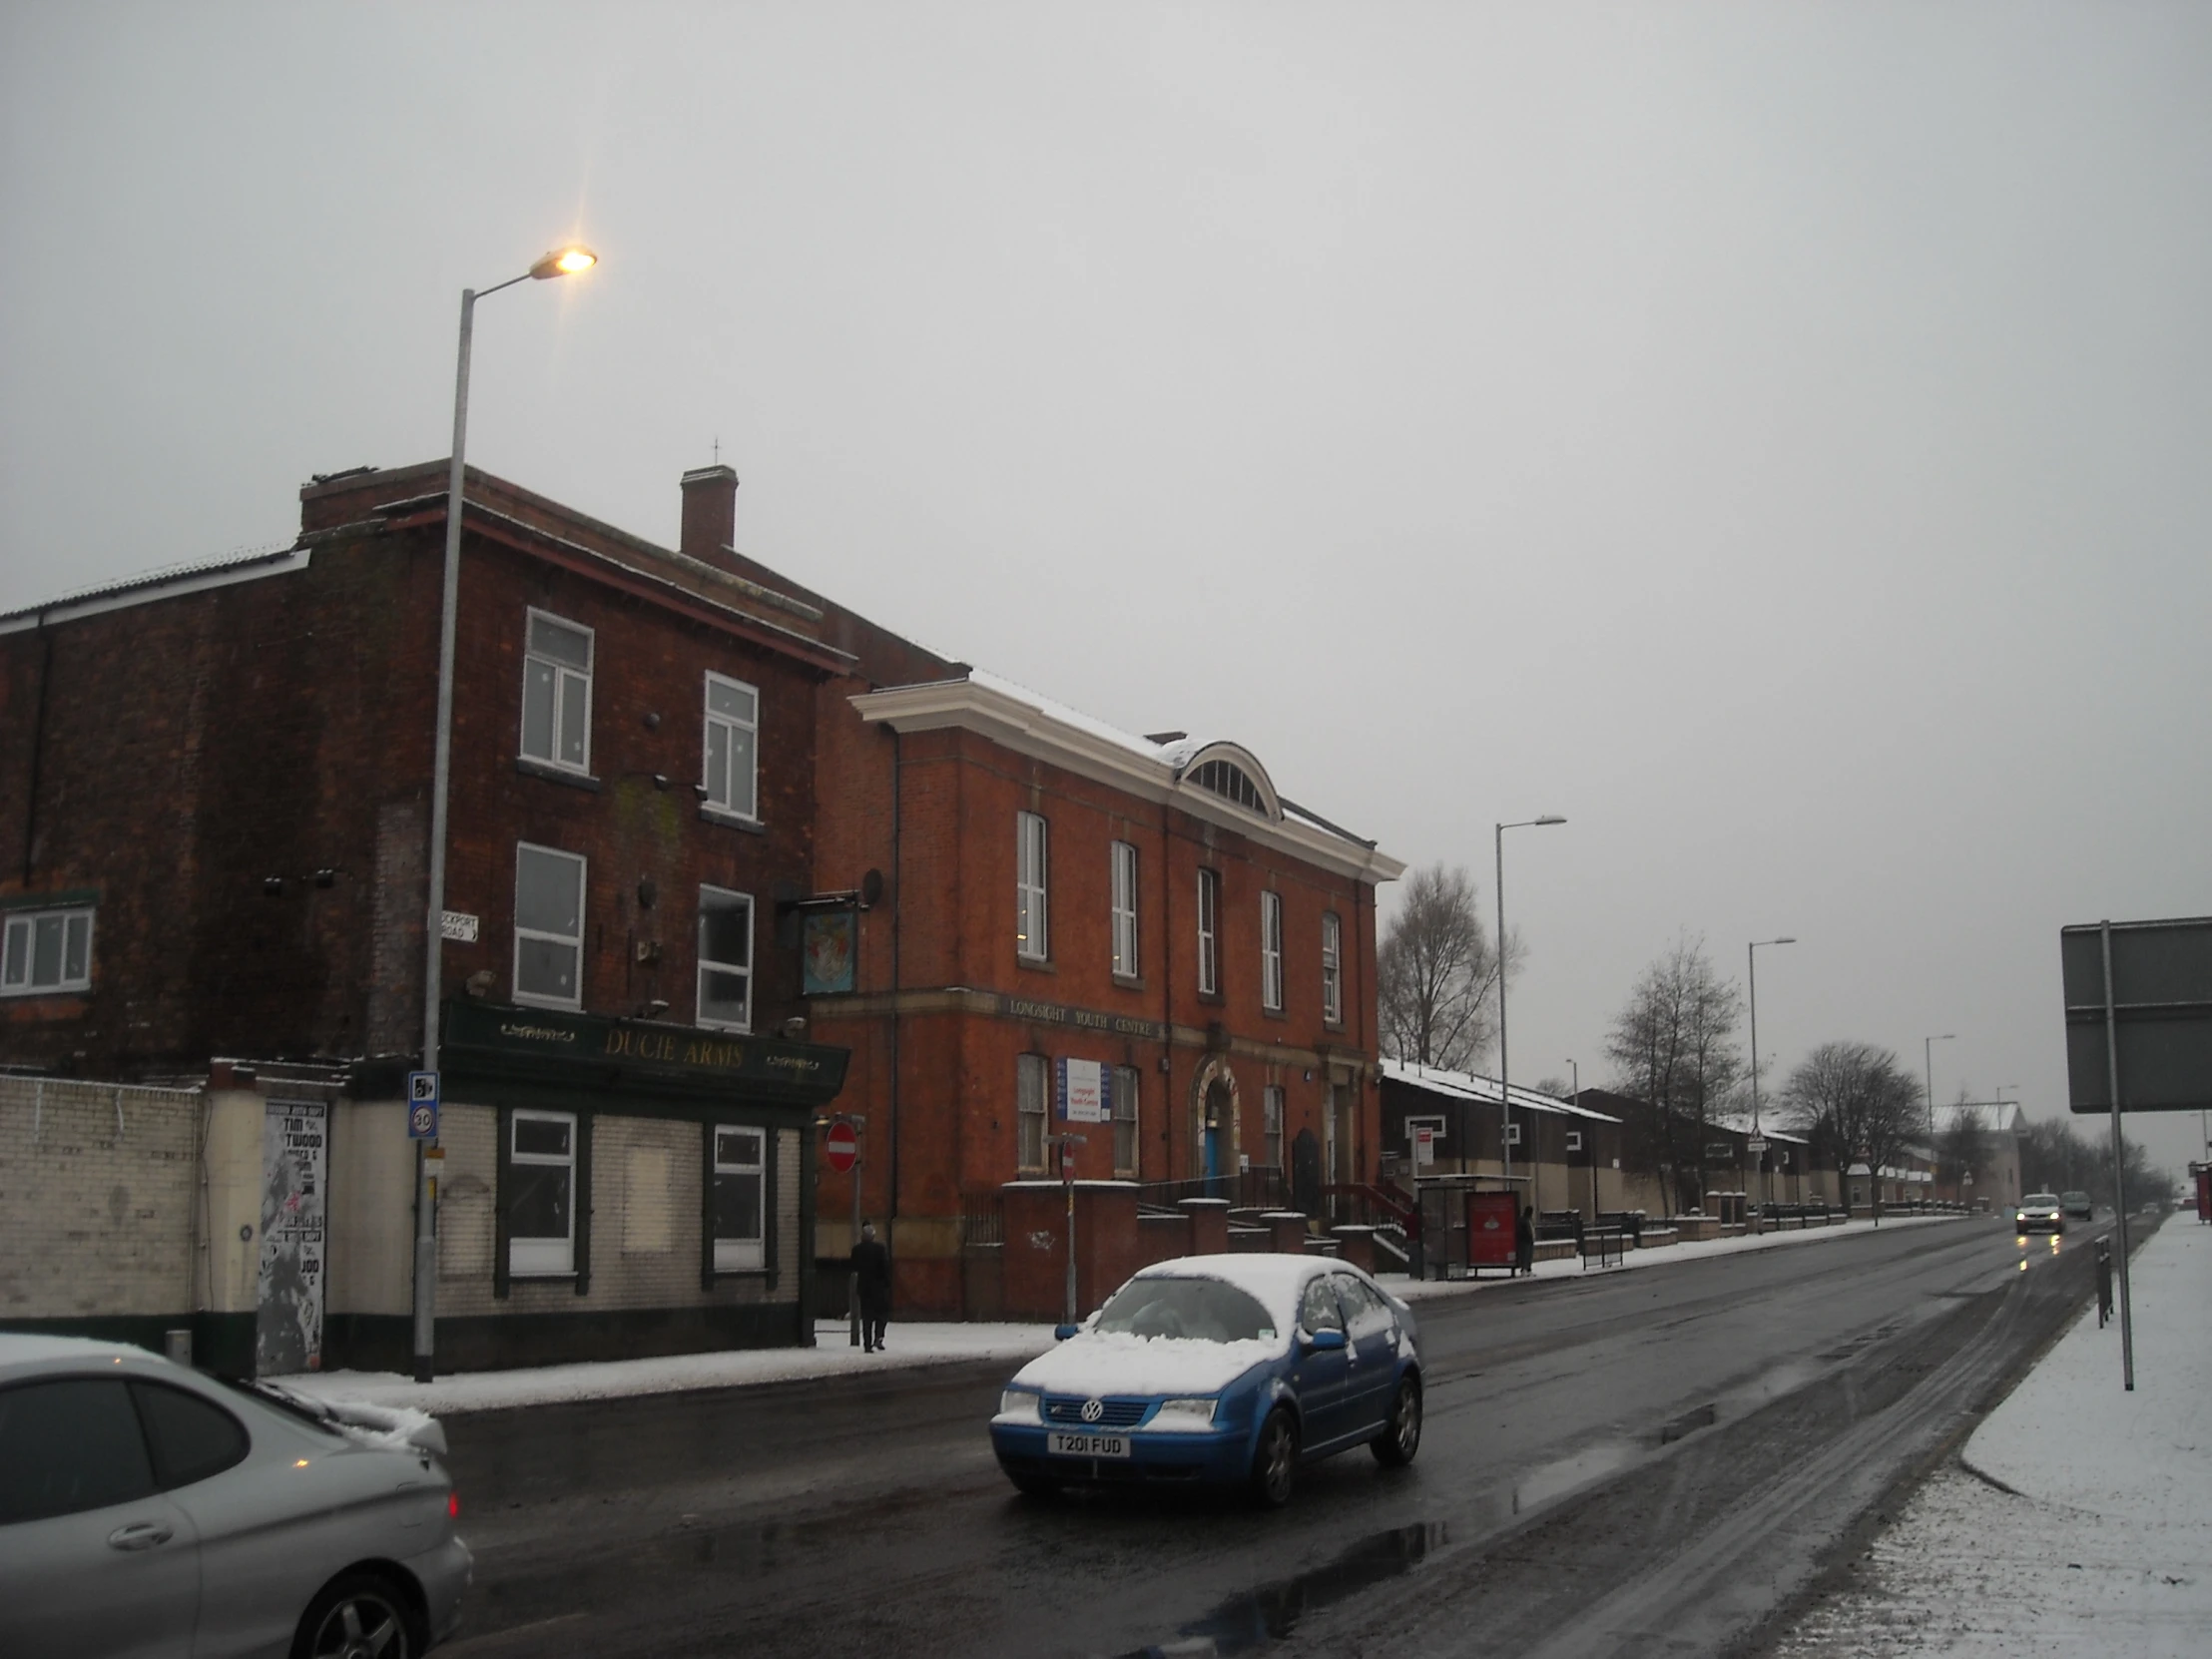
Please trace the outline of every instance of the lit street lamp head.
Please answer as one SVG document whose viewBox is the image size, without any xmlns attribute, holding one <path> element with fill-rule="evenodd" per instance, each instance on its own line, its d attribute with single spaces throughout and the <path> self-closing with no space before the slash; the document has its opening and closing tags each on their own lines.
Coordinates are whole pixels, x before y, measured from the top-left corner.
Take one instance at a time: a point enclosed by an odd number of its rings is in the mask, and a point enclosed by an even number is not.
<svg viewBox="0 0 2212 1659">
<path fill-rule="evenodd" d="M 543 279 L 583 273 L 598 264 L 597 254 L 583 245 L 572 245 L 546 253 L 530 268 L 529 275 L 532 278 Z"/>
</svg>

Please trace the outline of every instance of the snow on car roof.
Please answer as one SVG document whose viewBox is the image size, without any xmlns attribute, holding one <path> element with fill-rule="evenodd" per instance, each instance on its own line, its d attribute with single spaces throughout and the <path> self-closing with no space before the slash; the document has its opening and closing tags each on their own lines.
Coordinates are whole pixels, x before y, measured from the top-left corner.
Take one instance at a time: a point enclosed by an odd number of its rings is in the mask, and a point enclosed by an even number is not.
<svg viewBox="0 0 2212 1659">
<path fill-rule="evenodd" d="M 21 1333 L 0 1334 L 0 1368 L 60 1361 L 93 1362 L 122 1359 L 151 1360 L 160 1357 L 129 1344 L 93 1339 Z"/>
</svg>

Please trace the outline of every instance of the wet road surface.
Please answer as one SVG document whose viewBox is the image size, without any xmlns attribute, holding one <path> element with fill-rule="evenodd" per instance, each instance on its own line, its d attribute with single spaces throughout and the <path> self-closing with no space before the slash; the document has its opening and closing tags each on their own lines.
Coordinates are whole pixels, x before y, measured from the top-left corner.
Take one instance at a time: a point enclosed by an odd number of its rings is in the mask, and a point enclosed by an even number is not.
<svg viewBox="0 0 2212 1659">
<path fill-rule="evenodd" d="M 1960 1220 L 1573 1280 L 1532 1282 L 1419 1305 L 1428 1378 L 1425 1441 L 1412 1469 L 1387 1472 L 1359 1450 L 1307 1469 L 1290 1509 L 1272 1516 L 1182 1492 L 1037 1502 L 1016 1497 L 992 1462 L 983 1426 L 1008 1368 L 997 1365 L 464 1415 L 447 1421 L 477 1577 L 456 1659 L 512 1654 L 1219 1654 L 1715 1652 L 1747 1644 L 1836 1551 L 1849 1529 L 1968 1425 L 2090 1293 L 2089 1234 L 2020 1243 L 1990 1220 Z"/>
</svg>

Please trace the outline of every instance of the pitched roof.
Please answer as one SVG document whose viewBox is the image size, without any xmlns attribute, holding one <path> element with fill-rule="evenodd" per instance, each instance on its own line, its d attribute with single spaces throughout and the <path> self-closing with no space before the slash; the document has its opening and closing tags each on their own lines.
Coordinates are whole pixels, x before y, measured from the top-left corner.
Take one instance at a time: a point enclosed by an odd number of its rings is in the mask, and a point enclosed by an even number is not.
<svg viewBox="0 0 2212 1659">
<path fill-rule="evenodd" d="M 1454 1100 L 1498 1105 L 1507 1091 L 1513 1108 L 1600 1122 L 1620 1123 L 1620 1118 L 1515 1084 L 1504 1090 L 1496 1079 L 1385 1058 L 1382 1062 L 1383 1079 Z"/>
</svg>

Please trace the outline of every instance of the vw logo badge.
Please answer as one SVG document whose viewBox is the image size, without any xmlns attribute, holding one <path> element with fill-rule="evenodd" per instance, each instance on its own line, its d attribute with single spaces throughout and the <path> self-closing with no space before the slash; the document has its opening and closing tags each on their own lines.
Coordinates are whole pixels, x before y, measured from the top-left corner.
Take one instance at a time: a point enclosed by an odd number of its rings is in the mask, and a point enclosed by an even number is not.
<svg viewBox="0 0 2212 1659">
<path fill-rule="evenodd" d="M 1103 1400 L 1095 1396 L 1085 1400 L 1081 1408 L 1081 1416 L 1084 1421 L 1094 1423 L 1100 1421 L 1104 1412 Z"/>
</svg>

